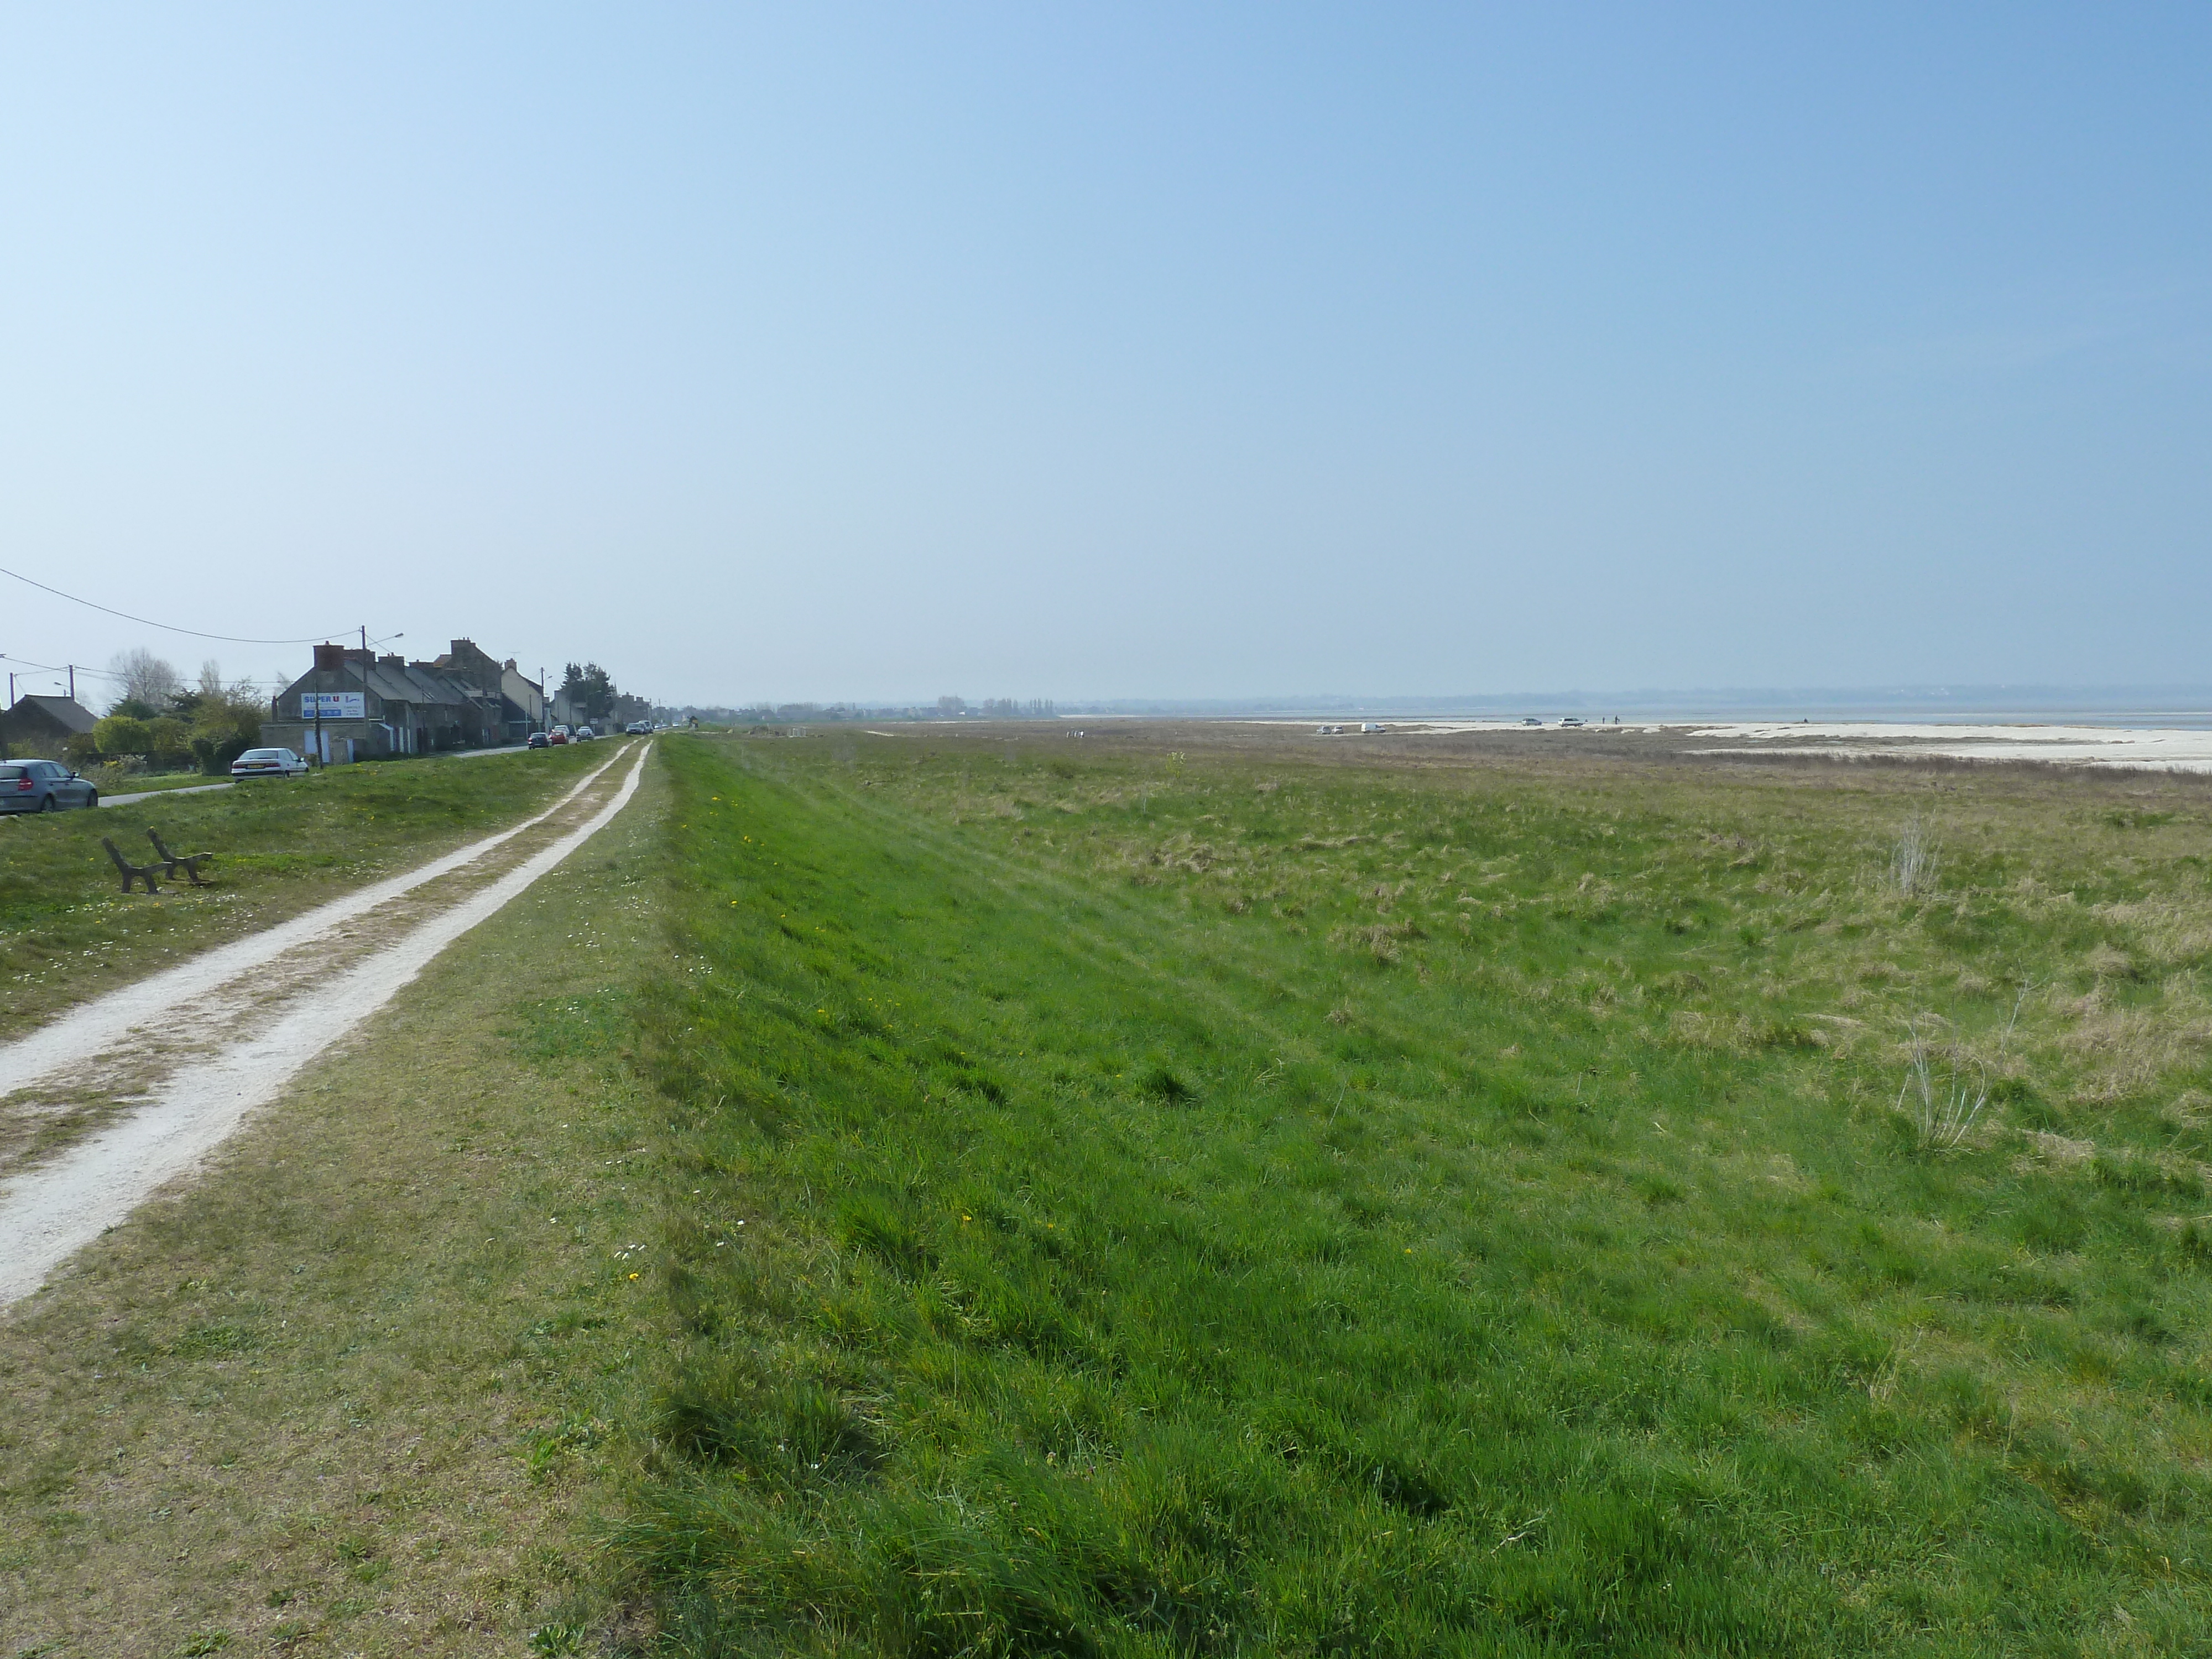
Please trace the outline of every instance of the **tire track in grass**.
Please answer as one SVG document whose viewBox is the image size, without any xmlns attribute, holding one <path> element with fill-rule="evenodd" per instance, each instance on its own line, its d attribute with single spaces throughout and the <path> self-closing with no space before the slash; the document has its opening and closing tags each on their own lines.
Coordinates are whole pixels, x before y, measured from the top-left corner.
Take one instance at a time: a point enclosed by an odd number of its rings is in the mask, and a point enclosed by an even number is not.
<svg viewBox="0 0 2212 1659">
<path fill-rule="evenodd" d="M 643 748 L 612 799 L 585 823 L 493 881 L 343 971 L 314 997 L 296 1000 L 264 1029 L 205 1056 L 188 1060 L 161 1081 L 138 1110 L 0 1188 L 0 1308 L 37 1290 L 53 1269 L 173 1179 L 187 1174 L 253 1111 L 270 1101 L 310 1061 L 385 1005 L 446 947 L 493 915 L 574 853 L 616 816 L 635 794 L 652 745 Z M 477 857 L 552 815 L 616 763 L 611 758 L 549 812 L 398 879 L 299 919 L 305 923 L 344 908 L 323 923 L 325 930 L 360 911 L 372 893 L 388 898 Z M 87 1008 L 118 1037 L 128 1035 L 136 1021 L 100 1006 L 125 994 L 117 993 Z M 194 963 L 129 988 L 135 994 L 197 966 Z M 241 945 L 258 946 L 288 930 L 281 928 Z M 216 988 L 246 970 L 239 969 L 204 988 Z M 267 962 L 270 951 L 249 957 L 246 968 Z M 316 935 L 290 937 L 282 950 Z"/>
<path fill-rule="evenodd" d="M 35 1086 L 92 1054 L 112 1048 L 136 1030 L 161 1018 L 178 1005 L 218 989 L 295 948 L 321 939 L 340 927 L 425 884 L 467 866 L 560 812 L 620 760 L 619 753 L 590 773 L 545 811 L 396 877 L 369 885 L 252 936 L 215 948 L 178 965 L 91 1000 L 23 1037 L 0 1047 L 0 1097 Z"/>
<path fill-rule="evenodd" d="M 242 938 L 90 1000 L 25 1036 L 0 1047 L 0 1096 L 47 1080 L 89 1054 L 112 1048 L 138 1028 L 165 1016 L 172 1007 L 216 990 L 364 915 L 476 860 L 544 822 L 589 788 L 622 757 L 616 753 L 540 814 L 386 880 L 381 880 L 248 938 Z"/>
</svg>

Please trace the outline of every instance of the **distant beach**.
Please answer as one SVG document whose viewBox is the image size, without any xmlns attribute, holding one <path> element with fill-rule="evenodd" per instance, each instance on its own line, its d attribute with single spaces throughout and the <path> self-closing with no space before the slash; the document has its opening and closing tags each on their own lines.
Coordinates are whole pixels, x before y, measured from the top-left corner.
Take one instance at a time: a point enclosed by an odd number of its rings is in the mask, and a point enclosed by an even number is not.
<svg viewBox="0 0 2212 1659">
<path fill-rule="evenodd" d="M 1923 757 L 2212 773 L 2212 714 L 2192 709 L 2185 713 L 2098 711 L 2057 720 L 1985 715 L 1973 720 L 1792 719 L 1757 720 L 1623 716 L 1617 724 L 1607 715 L 1577 713 L 1581 726 L 1565 726 L 1560 714 L 1465 718 L 1392 717 L 1376 722 L 1380 735 L 1402 738 L 1458 734 L 1538 738 L 1548 732 L 1571 743 L 1638 738 L 1674 754 L 1705 756 L 1802 756 L 1849 759 Z M 1310 721 L 1274 716 L 1236 723 L 1294 728 Z M 1358 735 L 1358 723 L 1335 716 L 1337 732 Z"/>
</svg>

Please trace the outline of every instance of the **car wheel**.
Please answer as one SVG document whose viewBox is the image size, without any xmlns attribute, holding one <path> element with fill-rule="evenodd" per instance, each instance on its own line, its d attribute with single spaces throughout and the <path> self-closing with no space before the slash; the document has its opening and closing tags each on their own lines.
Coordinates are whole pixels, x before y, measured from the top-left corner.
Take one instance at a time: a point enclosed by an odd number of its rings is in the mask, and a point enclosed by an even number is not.
<svg viewBox="0 0 2212 1659">
<path fill-rule="evenodd" d="M 97 809 L 99 803 L 99 797 L 96 790 L 88 791 L 85 805 L 88 809 Z"/>
<path fill-rule="evenodd" d="M 40 808 L 40 813 L 50 813 L 57 810 L 57 803 L 55 796 L 50 793 L 44 797 Z"/>
</svg>

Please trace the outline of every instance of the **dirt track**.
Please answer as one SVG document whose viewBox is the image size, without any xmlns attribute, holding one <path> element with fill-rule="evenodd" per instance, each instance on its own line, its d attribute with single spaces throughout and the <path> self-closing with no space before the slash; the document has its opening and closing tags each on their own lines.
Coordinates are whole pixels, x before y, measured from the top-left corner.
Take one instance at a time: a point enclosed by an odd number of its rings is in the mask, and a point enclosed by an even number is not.
<svg viewBox="0 0 2212 1659">
<path fill-rule="evenodd" d="M 63 1261 L 167 1183 L 184 1176 L 312 1060 L 382 1006 L 441 951 L 555 867 L 616 815 L 636 791 L 649 743 L 616 786 L 608 781 L 619 754 L 540 816 L 281 925 L 99 998 L 0 1051 L 0 1308 L 33 1292 Z"/>
</svg>

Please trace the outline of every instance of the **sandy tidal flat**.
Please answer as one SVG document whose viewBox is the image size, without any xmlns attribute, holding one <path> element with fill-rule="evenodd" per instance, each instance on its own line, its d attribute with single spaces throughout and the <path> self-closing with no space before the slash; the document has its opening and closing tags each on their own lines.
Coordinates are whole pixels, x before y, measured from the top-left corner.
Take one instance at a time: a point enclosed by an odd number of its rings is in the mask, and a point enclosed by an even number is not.
<svg viewBox="0 0 2212 1659">
<path fill-rule="evenodd" d="M 1857 758 L 1879 756 L 1923 755 L 1962 759 L 2045 762 L 2068 764 L 2212 772 L 2212 731 L 2182 729 L 2120 729 L 2087 726 L 2014 725 L 1990 726 L 1840 722 L 1832 723 L 1719 724 L 1694 726 L 1684 735 L 1701 745 L 1688 751 L 1712 755 L 1802 752 Z"/>
</svg>

